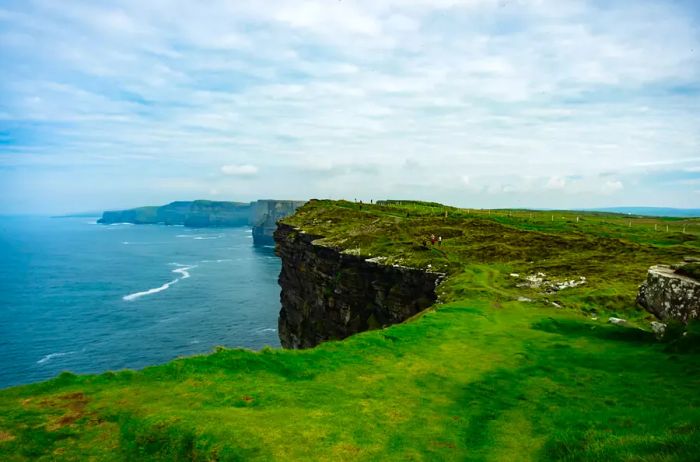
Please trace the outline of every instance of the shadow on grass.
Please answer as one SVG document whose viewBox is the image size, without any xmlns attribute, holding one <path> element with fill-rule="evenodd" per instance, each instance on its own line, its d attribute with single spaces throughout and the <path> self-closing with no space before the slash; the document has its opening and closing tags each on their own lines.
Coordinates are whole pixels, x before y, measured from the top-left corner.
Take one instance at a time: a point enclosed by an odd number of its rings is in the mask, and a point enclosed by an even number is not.
<svg viewBox="0 0 700 462">
<path fill-rule="evenodd" d="M 632 343 L 643 343 L 648 344 L 656 341 L 652 333 L 637 328 L 629 327 L 624 327 L 613 325 L 599 325 L 573 320 L 559 320 L 552 318 L 547 318 L 532 324 L 532 328 L 538 330 L 550 333 L 554 333 L 576 338 L 584 337 Z"/>
</svg>

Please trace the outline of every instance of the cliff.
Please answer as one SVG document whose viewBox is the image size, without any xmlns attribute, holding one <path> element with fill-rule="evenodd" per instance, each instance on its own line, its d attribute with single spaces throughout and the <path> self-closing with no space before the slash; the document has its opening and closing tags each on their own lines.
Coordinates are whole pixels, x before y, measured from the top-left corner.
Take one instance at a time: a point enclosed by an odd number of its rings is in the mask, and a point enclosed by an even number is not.
<svg viewBox="0 0 700 462">
<path fill-rule="evenodd" d="M 640 287 L 637 299 L 639 304 L 662 321 L 675 320 L 685 323 L 691 320 L 700 318 L 700 282 L 690 275 L 697 275 L 697 263 L 684 266 L 674 270 L 671 266 L 659 265 L 653 266 L 648 270 L 647 279 Z"/>
<path fill-rule="evenodd" d="M 258 200 L 252 204 L 249 223 L 252 227 L 252 232 L 254 245 L 274 245 L 274 241 L 273 234 L 277 226 L 277 221 L 292 214 L 306 202 L 304 201 L 280 200 Z"/>
<path fill-rule="evenodd" d="M 282 306 L 279 318 L 279 334 L 282 345 L 287 348 L 309 348 L 329 339 L 341 339 L 360 332 L 402 322 L 433 304 L 437 299 L 435 288 L 444 275 L 411 268 L 386 265 L 342 252 L 337 248 L 323 246 L 316 242 L 321 236 L 310 235 L 281 222 L 273 235 L 277 245 L 276 250 L 282 261 L 282 268 L 279 278 Z"/>
<path fill-rule="evenodd" d="M 106 224 L 121 223 L 148 224 L 183 225 L 190 227 L 243 226 L 248 223 L 251 207 L 249 203 L 198 200 L 194 201 L 176 201 L 163 206 L 149 206 L 119 211 L 105 211 L 98 223 Z"/>
<path fill-rule="evenodd" d="M 553 222 L 549 211 L 478 211 L 415 203 L 363 204 L 344 201 L 312 201 L 282 221 L 288 234 L 278 251 L 295 257 L 286 269 L 295 284 L 308 285 L 308 312 L 323 307 L 312 297 L 332 297 L 337 305 L 326 308 L 332 317 L 343 293 L 353 294 L 363 303 L 371 304 L 394 264 L 449 273 L 449 280 L 439 285 L 440 306 L 404 323 L 301 351 L 267 348 L 257 351 L 217 347 L 213 353 L 182 358 L 140 370 L 123 370 L 94 375 L 76 375 L 66 372 L 49 381 L 0 390 L 0 461 L 220 460 L 271 461 L 346 460 L 589 460 L 697 460 L 700 448 L 700 405 L 697 398 L 700 379 L 700 354 L 691 348 L 700 337 L 691 326 L 678 343 L 659 344 L 652 333 L 639 328 L 648 314 L 634 305 L 640 281 L 652 264 L 676 262 L 686 256 L 700 257 L 700 228 L 688 225 L 688 233 L 654 231 L 654 221 L 628 226 L 631 217 L 560 211 Z M 553 291 L 520 283 L 541 272 L 552 284 L 585 275 L 587 283 Z M 15 357 L 16 367 L 31 367 L 32 350 Z M 607 324 L 608 315 L 625 316 L 628 325 Z M 432 233 L 443 237 L 442 246 L 424 243 Z M 345 265 L 350 269 L 336 281 L 327 276 Z M 359 267 L 370 282 L 352 281 Z M 390 268 L 370 265 L 379 260 Z"/>
<path fill-rule="evenodd" d="M 193 202 L 184 222 L 185 226 L 192 227 L 215 227 L 238 226 L 243 226 L 247 225 L 251 211 L 251 205 L 248 203 L 226 202 L 198 200 Z"/>
</svg>

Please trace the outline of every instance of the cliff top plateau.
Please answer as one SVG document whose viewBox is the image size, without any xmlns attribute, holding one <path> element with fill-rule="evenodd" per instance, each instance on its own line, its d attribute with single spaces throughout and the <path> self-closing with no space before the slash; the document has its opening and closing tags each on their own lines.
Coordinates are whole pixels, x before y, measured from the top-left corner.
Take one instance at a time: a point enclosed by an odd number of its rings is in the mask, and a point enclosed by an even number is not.
<svg viewBox="0 0 700 462">
<path fill-rule="evenodd" d="M 460 460 L 483 461 L 524 460 L 644 460 L 673 461 L 696 460 L 700 450 L 700 332 L 696 323 L 689 322 L 686 334 L 657 341 L 649 326 L 655 318 L 636 304 L 637 291 L 651 266 L 700 257 L 700 222 L 696 219 L 635 217 L 587 212 L 460 209 L 412 201 L 384 201 L 378 204 L 315 200 L 281 221 L 298 235 L 306 235 L 318 257 L 345 255 L 382 265 L 414 268 L 448 275 L 437 288 L 437 302 L 405 322 L 302 350 L 264 349 L 258 352 L 225 349 L 148 368 L 81 376 L 65 373 L 50 381 L 0 390 L 0 460 L 247 460 L 388 460 Z"/>
</svg>

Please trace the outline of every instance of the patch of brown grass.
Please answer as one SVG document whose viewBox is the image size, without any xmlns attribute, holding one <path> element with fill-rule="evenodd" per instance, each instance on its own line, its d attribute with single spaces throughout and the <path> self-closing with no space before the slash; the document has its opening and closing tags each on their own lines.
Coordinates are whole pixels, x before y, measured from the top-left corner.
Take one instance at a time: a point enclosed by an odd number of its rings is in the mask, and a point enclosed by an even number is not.
<svg viewBox="0 0 700 462">
<path fill-rule="evenodd" d="M 0 443 L 8 442 L 14 440 L 15 436 L 8 432 L 0 430 Z"/>
<path fill-rule="evenodd" d="M 67 426 L 73 425 L 75 422 L 84 417 L 90 415 L 86 410 L 89 399 L 81 392 L 75 392 L 58 396 L 54 398 L 49 398 L 42 400 L 40 404 L 44 407 L 49 407 L 66 411 L 62 415 L 55 418 L 48 423 L 46 427 L 48 431 L 55 431 Z"/>
</svg>

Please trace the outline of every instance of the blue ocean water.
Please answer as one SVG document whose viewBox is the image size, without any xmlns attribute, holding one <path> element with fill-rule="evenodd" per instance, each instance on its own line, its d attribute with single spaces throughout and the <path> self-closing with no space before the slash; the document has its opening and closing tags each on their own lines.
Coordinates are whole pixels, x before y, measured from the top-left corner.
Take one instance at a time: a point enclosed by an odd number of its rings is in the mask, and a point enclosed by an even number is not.
<svg viewBox="0 0 700 462">
<path fill-rule="evenodd" d="M 254 248 L 249 228 L 201 229 L 154 225 L 99 225 L 89 218 L 0 217 L 0 387 L 33 382 L 50 378 L 65 370 L 77 373 L 92 373 L 159 364 L 180 356 L 209 352 L 217 345 L 258 349 L 266 345 L 280 346 L 276 328 L 280 306 L 277 279 L 281 265 L 272 248 Z"/>
</svg>

